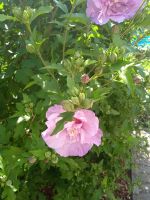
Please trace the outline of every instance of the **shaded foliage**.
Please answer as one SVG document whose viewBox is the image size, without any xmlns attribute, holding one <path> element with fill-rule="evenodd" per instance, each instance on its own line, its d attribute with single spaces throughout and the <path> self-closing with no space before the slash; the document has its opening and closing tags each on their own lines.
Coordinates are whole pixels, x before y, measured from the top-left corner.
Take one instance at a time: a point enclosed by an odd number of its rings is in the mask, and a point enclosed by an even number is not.
<svg viewBox="0 0 150 200">
<path fill-rule="evenodd" d="M 133 19 L 118 25 L 110 23 L 100 27 L 91 23 L 85 15 L 86 0 L 72 0 L 54 1 L 50 2 L 45 0 L 29 1 L 1 1 L 0 6 L 0 35 L 0 63 L 1 67 L 0 82 L 0 169 L 1 199 L 12 200 L 43 200 L 47 199 L 62 200 L 76 200 L 80 199 L 99 200 L 104 198 L 110 200 L 120 199 L 115 195 L 118 188 L 118 180 L 123 180 L 131 184 L 126 172 L 131 168 L 131 149 L 136 148 L 143 148 L 140 137 L 130 134 L 134 131 L 139 131 L 139 119 L 148 108 L 149 96 L 149 49 L 140 49 L 136 42 L 149 33 L 149 26 L 146 22 L 149 17 L 149 5 Z M 67 103 L 66 109 L 85 108 L 92 108 L 100 119 L 100 124 L 104 134 L 101 147 L 95 147 L 84 158 L 62 158 L 46 146 L 41 138 L 41 133 L 45 128 L 45 113 L 49 106 L 61 103 L 64 99 Z M 81 78 L 86 72 L 90 78 L 89 84 L 82 84 Z M 136 78 L 140 78 L 138 83 Z M 75 103 L 78 99 L 79 104 Z"/>
</svg>

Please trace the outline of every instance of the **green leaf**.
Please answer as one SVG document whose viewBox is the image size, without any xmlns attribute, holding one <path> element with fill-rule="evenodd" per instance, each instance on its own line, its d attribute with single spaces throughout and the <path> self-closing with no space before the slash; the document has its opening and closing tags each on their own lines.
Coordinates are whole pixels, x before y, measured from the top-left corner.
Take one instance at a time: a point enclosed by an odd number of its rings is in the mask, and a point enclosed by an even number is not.
<svg viewBox="0 0 150 200">
<path fill-rule="evenodd" d="M 4 6 L 4 5 L 3 1 L 1 4 L 0 2 L 0 10 L 3 10 Z"/>
<path fill-rule="evenodd" d="M 16 198 L 16 196 L 12 189 L 8 186 L 5 186 L 5 187 L 2 194 L 2 199 L 9 200 L 15 200 Z"/>
<path fill-rule="evenodd" d="M 57 81 L 58 80 L 50 80 L 48 76 L 41 74 L 37 74 L 39 75 L 35 75 L 33 78 L 37 85 L 41 86 L 43 90 L 47 91 L 45 92 L 50 92 L 54 93 L 58 92 L 59 88 Z"/>
<path fill-rule="evenodd" d="M 30 20 L 30 23 L 34 22 L 32 21 L 35 20 L 38 16 L 49 13 L 52 11 L 53 7 L 51 6 L 40 6 L 42 7 L 38 8 L 32 16 Z"/>
<path fill-rule="evenodd" d="M 127 42 L 124 40 L 122 40 L 119 33 L 115 33 L 112 35 L 112 39 L 115 46 L 119 47 L 128 46 Z"/>
<path fill-rule="evenodd" d="M 64 123 L 72 120 L 73 114 L 72 112 L 66 112 L 61 114 L 62 119 L 58 122 L 57 121 L 56 127 L 53 132 L 53 134 L 55 134 L 61 131 L 61 129 L 62 131 L 64 127 Z"/>
<path fill-rule="evenodd" d="M 96 189 L 93 194 L 92 199 L 93 200 L 100 200 L 102 198 L 102 194 L 103 194 L 100 188 L 98 189 Z"/>
<path fill-rule="evenodd" d="M 61 71 L 63 66 L 64 65 L 57 63 L 59 64 L 54 63 L 50 63 L 52 64 L 48 64 L 46 67 L 42 67 L 41 70 L 44 69 L 55 69 L 59 71 Z"/>
<path fill-rule="evenodd" d="M 30 151 L 31 154 L 36 157 L 40 160 L 44 160 L 45 158 L 45 151 L 41 149 L 36 149 L 38 150 L 34 150 Z"/>
<path fill-rule="evenodd" d="M 142 22 L 140 24 L 141 27 L 150 27 L 150 14 L 148 15 L 146 15 L 146 16 Z"/>
<path fill-rule="evenodd" d="M 92 98 L 96 101 L 100 100 L 105 98 L 107 94 L 108 96 L 109 92 L 110 94 L 111 88 L 103 87 L 101 87 L 93 91 L 92 96 Z"/>
<path fill-rule="evenodd" d="M 23 90 L 25 90 L 31 87 L 36 84 L 36 81 L 32 81 L 30 82 L 25 86 Z"/>
<path fill-rule="evenodd" d="M 59 7 L 64 13 L 68 13 L 68 9 L 66 5 L 64 4 L 59 0 L 60 1 L 54 0 L 52 0 L 56 3 L 57 7 Z"/>
<path fill-rule="evenodd" d="M 125 74 L 126 78 L 126 81 L 127 85 L 130 90 L 131 94 L 134 95 L 135 87 L 134 81 L 133 80 L 132 71 L 130 67 L 129 66 L 126 70 Z"/>
<path fill-rule="evenodd" d="M 14 17 L 2 14 L 0 14 L 0 21 L 2 22 L 7 20 L 11 20 L 16 21 L 16 18 Z"/>
<path fill-rule="evenodd" d="M 73 89 L 75 86 L 75 82 L 73 78 L 71 77 L 67 77 L 67 85 L 69 89 Z"/>
<path fill-rule="evenodd" d="M 78 6 L 86 1 L 87 0 L 76 0 L 76 6 Z"/>
<path fill-rule="evenodd" d="M 69 22 L 80 23 L 86 25 L 87 25 L 88 21 L 88 19 L 86 15 L 82 13 L 73 13 L 70 17 L 70 14 L 66 14 L 60 17 L 67 18 L 68 18 Z"/>
<path fill-rule="evenodd" d="M 110 112 L 110 114 L 114 115 L 117 116 L 115 115 L 120 115 L 120 113 L 116 110 L 115 109 L 111 109 Z"/>
<path fill-rule="evenodd" d="M 10 136 L 9 132 L 6 132 L 6 128 L 2 125 L 0 123 L 0 144 L 7 144 L 9 142 L 9 138 Z"/>
</svg>

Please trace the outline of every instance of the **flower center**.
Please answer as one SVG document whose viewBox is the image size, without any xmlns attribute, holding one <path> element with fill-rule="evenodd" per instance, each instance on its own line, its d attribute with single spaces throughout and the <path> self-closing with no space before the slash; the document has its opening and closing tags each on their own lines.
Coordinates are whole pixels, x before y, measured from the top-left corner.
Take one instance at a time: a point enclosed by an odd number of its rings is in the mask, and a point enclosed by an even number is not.
<svg viewBox="0 0 150 200">
<path fill-rule="evenodd" d="M 71 137 L 75 137 L 79 134 L 78 133 L 77 129 L 73 128 L 72 128 L 68 131 L 68 135 Z"/>
</svg>

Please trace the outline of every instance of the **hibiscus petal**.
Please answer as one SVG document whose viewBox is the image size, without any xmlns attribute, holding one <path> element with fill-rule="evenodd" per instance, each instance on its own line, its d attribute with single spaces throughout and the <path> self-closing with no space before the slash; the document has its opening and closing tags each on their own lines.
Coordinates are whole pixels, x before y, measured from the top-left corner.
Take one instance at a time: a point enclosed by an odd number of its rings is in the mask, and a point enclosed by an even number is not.
<svg viewBox="0 0 150 200">
<path fill-rule="evenodd" d="M 48 119 L 50 115 L 52 115 L 54 113 L 58 114 L 59 117 L 59 114 L 64 113 L 62 112 L 66 112 L 65 111 L 62 106 L 63 105 L 53 105 L 55 106 L 50 107 L 46 113 L 46 118 Z"/>
<path fill-rule="evenodd" d="M 143 1 L 144 0 L 123 0 L 119 1 L 109 0 L 87 0 L 87 7 L 86 12 L 87 16 L 91 18 L 91 19 L 94 23 L 102 25 L 107 23 L 110 19 L 119 23 L 122 22 L 127 19 L 131 18 L 135 15 L 137 11 L 140 7 Z M 142 8 L 146 5 L 143 5 L 141 9 L 144 9 Z"/>
<path fill-rule="evenodd" d="M 67 135 L 65 130 L 62 131 L 55 135 L 52 135 L 52 137 L 49 133 L 49 130 L 48 129 L 42 133 L 42 137 L 46 144 L 51 148 L 55 149 L 63 147 L 66 142 L 67 144 Z"/>
<path fill-rule="evenodd" d="M 103 135 L 102 131 L 100 130 L 102 129 L 99 129 L 96 135 L 90 139 L 93 141 L 93 145 L 94 143 L 97 147 L 98 146 L 101 144 L 101 139 Z"/>
<path fill-rule="evenodd" d="M 88 152 L 92 147 L 94 145 L 90 144 L 83 144 L 77 143 L 73 143 L 71 144 L 66 144 L 62 147 L 54 150 L 58 153 L 58 154 L 64 157 L 73 156 L 77 156 L 81 157 L 88 153 Z"/>
<path fill-rule="evenodd" d="M 81 143 L 84 144 L 86 143 L 90 144 L 94 144 L 98 146 L 101 144 L 101 138 L 103 134 L 101 130 L 102 129 L 98 129 L 98 130 L 95 134 L 94 136 L 89 136 L 85 130 L 83 128 L 81 131 Z"/>
<path fill-rule="evenodd" d="M 94 112 L 90 110 L 81 109 L 81 110 L 76 111 L 75 115 L 73 116 L 78 119 L 79 119 L 83 122 L 82 127 L 88 134 L 93 136 L 93 134 L 94 136 L 96 132 L 97 133 L 99 126 L 99 121 L 97 117 L 96 117 Z"/>
</svg>

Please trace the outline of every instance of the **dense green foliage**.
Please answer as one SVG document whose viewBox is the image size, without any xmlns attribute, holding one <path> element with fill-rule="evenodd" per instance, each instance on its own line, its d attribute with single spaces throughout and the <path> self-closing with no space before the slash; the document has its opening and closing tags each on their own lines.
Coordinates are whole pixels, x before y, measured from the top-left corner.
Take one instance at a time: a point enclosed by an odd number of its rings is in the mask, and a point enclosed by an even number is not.
<svg viewBox="0 0 150 200">
<path fill-rule="evenodd" d="M 44 0 L 30 1 L 8 0 L 0 2 L 0 63 L 1 67 L 0 80 L 0 180 L 1 187 L 0 191 L 1 199 L 12 200 L 43 200 L 47 199 L 62 200 L 100 200 L 104 198 L 110 200 L 120 199 L 116 195 L 119 186 L 118 180 L 122 179 L 130 182 L 127 172 L 131 167 L 131 152 L 133 148 L 143 148 L 140 138 L 130 133 L 139 130 L 139 119 L 148 110 L 149 92 L 148 83 L 150 66 L 149 61 L 150 53 L 149 49 L 138 49 L 138 41 L 150 33 L 149 25 L 150 11 L 148 5 L 131 20 L 117 25 L 110 23 L 100 27 L 91 23 L 85 14 L 86 0 L 71 0 L 53 1 Z M 100 126 L 104 133 L 101 147 L 95 147 L 85 156 L 81 158 L 62 158 L 46 146 L 41 137 L 41 132 L 45 130 L 45 113 L 50 105 L 59 104 L 63 101 L 66 110 L 71 111 L 79 107 L 92 109 L 100 119 Z M 81 83 L 81 76 L 86 73 L 90 76 L 90 82 L 86 84 Z"/>
</svg>

